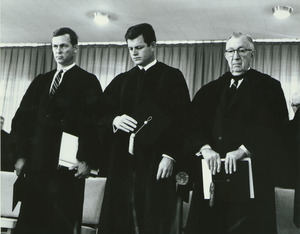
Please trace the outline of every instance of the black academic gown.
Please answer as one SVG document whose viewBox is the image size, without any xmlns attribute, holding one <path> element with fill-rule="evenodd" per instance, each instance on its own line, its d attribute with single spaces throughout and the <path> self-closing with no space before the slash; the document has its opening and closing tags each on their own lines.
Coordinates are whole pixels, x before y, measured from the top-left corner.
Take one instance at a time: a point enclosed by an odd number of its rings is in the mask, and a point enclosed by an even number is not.
<svg viewBox="0 0 300 234">
<path fill-rule="evenodd" d="M 14 164 L 11 152 L 10 151 L 10 143 L 9 138 L 10 134 L 3 130 L 1 130 L 1 147 L 1 171 L 14 171 Z"/>
<path fill-rule="evenodd" d="M 109 155 L 110 159 L 105 192 L 99 228 L 99 232 L 105 234 L 128 234 L 135 233 L 134 229 L 138 227 L 140 233 L 163 234 L 172 233 L 170 225 L 175 215 L 175 184 L 174 171 L 172 177 L 167 179 L 156 180 L 157 169 L 164 153 L 176 159 L 175 168 L 181 164 L 181 146 L 182 142 L 181 133 L 182 127 L 190 100 L 186 83 L 182 74 L 179 70 L 159 62 L 153 66 L 141 77 L 139 68 L 135 67 L 129 71 L 118 75 L 105 90 L 104 97 L 105 102 L 101 104 L 101 113 L 105 114 L 98 120 L 99 138 L 110 150 Z M 153 120 L 138 133 L 135 140 L 133 156 L 128 153 L 129 134 L 119 130 L 113 134 L 112 122 L 114 118 L 119 115 L 125 114 L 133 116 L 146 106 L 146 110 L 150 101 L 160 110 L 153 112 L 158 112 L 168 119 L 167 121 L 160 119 L 155 121 L 164 123 L 158 127 L 153 124 L 158 113 L 153 113 Z M 139 141 L 138 136 L 147 130 L 151 132 Z"/>
<path fill-rule="evenodd" d="M 298 108 L 293 119 L 289 121 L 287 128 L 287 132 L 286 136 L 287 142 L 286 146 L 287 152 L 287 159 L 283 165 L 289 164 L 284 169 L 284 176 L 285 180 L 282 187 L 285 187 L 295 189 L 294 210 L 294 222 L 297 227 L 300 228 L 300 108 Z"/>
<path fill-rule="evenodd" d="M 228 96 L 231 74 L 227 72 L 217 80 L 211 82 L 200 89 L 194 98 L 192 110 L 187 129 L 189 150 L 189 154 L 194 166 L 192 176 L 195 182 L 194 191 L 186 230 L 186 234 L 207 233 L 221 234 L 230 233 L 276 233 L 275 214 L 274 187 L 276 183 L 276 174 L 278 170 L 279 156 L 278 152 L 282 144 L 281 135 L 282 127 L 288 119 L 288 114 L 284 95 L 279 82 L 267 75 L 251 69 L 243 75 L 244 79 L 232 100 L 228 100 Z M 203 200 L 202 177 L 200 157 L 196 158 L 195 154 L 204 144 L 208 144 L 224 158 L 228 152 L 238 149 L 243 144 L 251 153 L 254 185 L 255 199 L 250 201 L 232 202 L 215 201 L 214 207 L 210 208 L 207 200 Z"/>
<path fill-rule="evenodd" d="M 12 122 L 12 129 L 11 134 L 15 159 L 25 158 L 26 187 L 16 228 L 16 233 L 30 233 L 73 234 L 75 230 L 80 231 L 84 191 L 84 180 L 80 180 L 74 177 L 74 172 L 64 168 L 58 169 L 58 159 L 62 132 L 66 132 L 79 137 L 77 159 L 93 166 L 96 157 L 98 157 L 97 148 L 96 131 L 93 125 L 93 114 L 97 100 L 102 91 L 99 82 L 95 76 L 75 66 L 64 74 L 63 79 L 52 99 L 49 95 L 50 86 L 56 70 L 37 76 L 33 81 L 26 92 Z"/>
</svg>

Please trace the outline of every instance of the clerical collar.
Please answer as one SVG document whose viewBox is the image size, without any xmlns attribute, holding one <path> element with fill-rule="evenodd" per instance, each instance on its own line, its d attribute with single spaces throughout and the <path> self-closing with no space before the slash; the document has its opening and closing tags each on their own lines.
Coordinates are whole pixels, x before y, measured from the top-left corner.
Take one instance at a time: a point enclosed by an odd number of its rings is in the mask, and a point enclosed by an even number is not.
<svg viewBox="0 0 300 234">
<path fill-rule="evenodd" d="M 157 63 L 157 60 L 156 59 L 154 60 L 150 63 L 144 67 L 139 65 L 138 64 L 139 69 L 144 69 L 146 71 Z"/>
</svg>

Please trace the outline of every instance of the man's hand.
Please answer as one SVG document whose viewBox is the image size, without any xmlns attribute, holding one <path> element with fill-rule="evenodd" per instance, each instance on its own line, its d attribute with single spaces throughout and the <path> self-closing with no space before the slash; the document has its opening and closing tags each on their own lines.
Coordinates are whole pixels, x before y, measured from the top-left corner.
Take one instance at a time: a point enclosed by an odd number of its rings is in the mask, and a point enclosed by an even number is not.
<svg viewBox="0 0 300 234">
<path fill-rule="evenodd" d="M 16 175 L 19 176 L 26 162 L 26 159 L 24 158 L 20 158 L 16 161 L 15 166 Z"/>
<path fill-rule="evenodd" d="M 247 156 L 247 155 L 244 150 L 243 150 L 240 148 L 234 151 L 229 152 L 226 154 L 225 163 L 225 170 L 226 174 L 231 174 L 237 170 L 237 166 L 236 164 L 237 160 L 241 160 Z"/>
<path fill-rule="evenodd" d="M 118 116 L 113 120 L 113 124 L 116 128 L 126 132 L 133 132 L 136 127 L 137 121 L 131 117 L 125 114 L 121 115 L 123 116 Z"/>
<path fill-rule="evenodd" d="M 173 165 L 174 163 L 172 159 L 165 157 L 164 156 L 161 160 L 161 161 L 158 168 L 157 175 L 156 179 L 158 180 L 161 179 L 168 178 L 172 175 L 173 169 Z"/>
<path fill-rule="evenodd" d="M 215 175 L 217 171 L 219 173 L 221 169 L 221 159 L 219 154 L 213 150 L 209 148 L 206 148 L 202 150 L 201 153 L 206 161 L 211 172 L 214 176 Z"/>
<path fill-rule="evenodd" d="M 76 171 L 75 177 L 79 178 L 80 179 L 84 179 L 89 177 L 91 169 L 89 165 L 86 162 L 82 161 L 80 162 L 78 162 L 74 164 L 74 165 L 69 168 L 69 170 L 72 170 L 77 169 L 77 173 Z"/>
</svg>

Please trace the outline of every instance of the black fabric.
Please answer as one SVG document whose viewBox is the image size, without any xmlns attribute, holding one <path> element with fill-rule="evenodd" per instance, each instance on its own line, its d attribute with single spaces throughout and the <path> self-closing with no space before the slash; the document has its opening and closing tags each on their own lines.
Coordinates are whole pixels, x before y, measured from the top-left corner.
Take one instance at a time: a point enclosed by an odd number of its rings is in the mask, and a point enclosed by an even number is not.
<svg viewBox="0 0 300 234">
<path fill-rule="evenodd" d="M 186 230 L 186 234 L 211 233 L 225 234 L 230 233 L 276 233 L 274 186 L 277 182 L 277 174 L 280 169 L 280 158 L 283 147 L 282 136 L 283 125 L 288 121 L 288 114 L 284 95 L 279 82 L 267 75 L 251 69 L 243 75 L 244 79 L 229 104 L 227 105 L 226 95 L 232 75 L 228 72 L 216 80 L 211 82 L 200 89 L 193 100 L 191 113 L 187 127 L 187 144 L 189 148 L 186 152 L 193 165 L 192 178 L 195 183 L 191 207 Z M 200 164 L 194 155 L 204 144 L 209 144 L 213 150 L 219 153 L 224 158 L 227 152 L 233 151 L 244 145 L 251 153 L 253 172 L 255 199 L 249 202 L 225 202 L 210 209 L 208 202 L 203 200 L 202 179 Z M 245 217 L 244 221 L 239 219 Z"/>
<path fill-rule="evenodd" d="M 295 224 L 299 229 L 300 227 L 300 109 L 299 107 L 295 114 L 294 118 L 291 124 L 292 126 L 291 125 L 292 132 L 295 134 L 291 134 L 292 140 L 294 143 L 294 147 L 295 151 L 294 151 L 296 159 L 294 161 L 296 165 L 295 187 L 294 209 L 294 216 L 293 220 Z"/>
<path fill-rule="evenodd" d="M 222 160 L 222 167 L 220 173 L 216 173 L 216 174 L 212 176 L 212 180 L 214 183 L 214 198 L 216 206 L 220 201 L 228 201 L 232 202 L 237 201 L 241 202 L 242 201 L 250 201 L 250 194 L 249 171 L 249 166 L 247 161 L 238 161 L 237 166 L 238 170 L 231 174 L 226 174 L 224 167 L 224 163 Z"/>
<path fill-rule="evenodd" d="M 13 156 L 11 152 L 10 145 L 10 134 L 3 130 L 1 130 L 1 166 L 1 171 L 14 171 L 14 161 Z"/>
<path fill-rule="evenodd" d="M 140 233 L 163 234 L 174 233 L 171 229 L 174 218 L 176 205 L 175 180 L 174 176 L 182 160 L 181 149 L 182 143 L 182 126 L 185 119 L 190 101 L 187 86 L 182 74 L 179 70 L 159 62 L 145 72 L 141 92 L 139 88 L 140 80 L 140 73 L 139 68 L 135 67 L 129 71 L 118 75 L 105 90 L 103 101 L 100 105 L 99 116 L 97 123 L 100 142 L 102 142 L 110 157 L 107 179 L 99 228 L 99 232 L 105 234 L 129 234 L 134 233 L 134 221 L 135 219 Z M 124 114 L 132 116 L 138 113 L 146 115 L 139 117 L 138 125 L 140 126 L 148 114 L 153 114 L 154 119 L 156 115 L 165 116 L 169 123 L 162 122 L 163 129 L 159 129 L 161 117 L 158 117 L 158 124 L 154 131 L 158 130 L 158 135 L 152 136 L 151 120 L 137 135 L 144 133 L 147 141 L 151 142 L 150 146 L 140 141 L 136 142 L 133 156 L 128 153 L 129 134 L 119 130 L 114 134 L 112 130 L 112 122 L 115 117 Z M 156 176 L 159 164 L 162 158 L 162 154 L 166 154 L 176 159 L 175 170 L 171 178 L 156 181 Z M 144 113 L 143 108 L 147 107 L 151 102 L 150 113 Z M 136 220 L 133 215 L 133 207 L 136 213 Z"/>
<path fill-rule="evenodd" d="M 135 143 L 139 144 L 146 148 L 150 147 L 154 142 L 156 142 L 166 129 L 168 129 L 171 123 L 171 121 L 156 104 L 151 101 L 147 100 L 137 105 L 136 109 L 132 115 L 133 118 L 138 121 L 137 127 L 135 133 L 136 133 L 135 138 Z M 148 120 L 146 125 L 143 124 Z"/>
<path fill-rule="evenodd" d="M 282 158 L 281 163 L 282 166 L 280 176 L 281 180 L 279 186 L 284 188 L 295 189 L 294 206 L 294 216 L 293 220 L 296 226 L 300 229 L 300 108 L 298 108 L 293 119 L 289 121 L 286 129 L 285 136 L 286 141 L 285 148 L 286 149 L 285 153 L 285 157 Z"/>
<path fill-rule="evenodd" d="M 101 94 L 101 88 L 99 82 L 95 76 L 83 70 L 76 65 L 65 73 L 62 81 L 52 98 L 49 94 L 50 86 L 56 70 L 40 75 L 34 79 L 25 94 L 12 122 L 11 138 L 13 147 L 13 154 L 16 160 L 20 158 L 26 158 L 26 186 L 16 229 L 16 233 L 32 234 L 37 233 L 56 233 L 71 234 L 75 229 L 79 231 L 80 227 L 83 203 L 84 181 L 74 177 L 74 171 L 65 171 L 57 170 L 61 137 L 63 132 L 68 132 L 79 137 L 79 143 L 77 157 L 78 161 L 84 161 L 91 166 L 95 166 L 95 158 L 99 157 L 97 137 L 93 122 L 93 114 L 97 100 Z"/>
</svg>

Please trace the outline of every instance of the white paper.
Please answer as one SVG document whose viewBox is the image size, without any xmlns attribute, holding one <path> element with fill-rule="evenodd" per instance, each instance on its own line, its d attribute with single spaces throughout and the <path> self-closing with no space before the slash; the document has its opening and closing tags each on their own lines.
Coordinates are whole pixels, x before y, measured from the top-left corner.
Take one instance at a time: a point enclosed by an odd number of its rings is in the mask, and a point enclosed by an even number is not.
<svg viewBox="0 0 300 234">
<path fill-rule="evenodd" d="M 202 159 L 202 173 L 203 183 L 204 199 L 210 199 L 210 185 L 212 181 L 212 174 L 205 159 Z"/>
<path fill-rule="evenodd" d="M 202 169 L 203 183 L 204 199 L 210 199 L 210 184 L 212 181 L 212 174 L 205 159 L 202 159 Z M 254 192 L 253 177 L 252 169 L 251 158 L 244 158 L 243 161 L 248 161 L 249 175 L 250 196 L 251 200 L 255 198 Z M 221 161 L 225 161 L 225 159 L 221 159 Z"/>
<path fill-rule="evenodd" d="M 61 142 L 59 160 L 59 165 L 62 166 L 69 167 L 76 163 L 77 161 L 76 154 L 77 156 L 78 146 L 78 137 L 67 133 L 63 132 Z"/>
<path fill-rule="evenodd" d="M 61 166 L 67 167 L 68 168 L 72 166 L 79 161 L 77 160 L 78 142 L 78 137 L 67 133 L 65 132 L 63 132 L 61 142 L 60 150 L 59 161 L 58 165 Z M 90 174 L 97 175 L 99 171 L 95 170 L 91 170 Z"/>
</svg>

